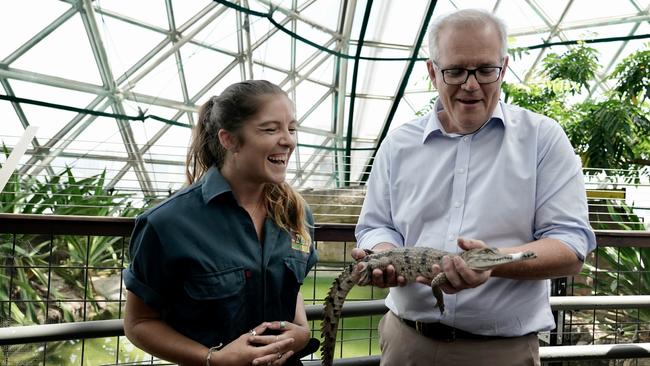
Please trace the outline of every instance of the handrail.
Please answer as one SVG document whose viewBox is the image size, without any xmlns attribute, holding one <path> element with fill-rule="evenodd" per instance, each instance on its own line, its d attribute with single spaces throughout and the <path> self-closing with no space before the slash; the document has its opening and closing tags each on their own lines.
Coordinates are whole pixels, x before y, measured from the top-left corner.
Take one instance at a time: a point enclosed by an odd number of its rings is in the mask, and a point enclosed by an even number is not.
<svg viewBox="0 0 650 366">
<path fill-rule="evenodd" d="M 617 344 L 583 345 L 557 346 L 545 346 L 539 348 L 540 357 L 542 361 L 588 360 L 599 359 L 647 358 L 650 358 L 650 343 L 621 343 Z"/>
<path fill-rule="evenodd" d="M 356 357 L 337 359 L 333 360 L 333 366 L 378 366 L 380 363 L 380 356 L 376 355 L 372 355 L 370 356 L 366 356 Z M 321 360 L 310 360 L 304 361 L 303 359 L 303 366 L 321 366 Z"/>
<path fill-rule="evenodd" d="M 650 343 L 626 343 L 623 344 L 583 345 L 557 346 L 543 346 L 539 348 L 539 354 L 541 362 L 607 359 L 642 358 L 650 358 Z M 379 366 L 380 356 L 376 355 L 372 356 L 356 357 L 341 359 L 337 359 L 333 361 L 333 366 Z M 309 360 L 302 363 L 306 366 L 317 366 L 321 365 L 320 360 Z"/>
<path fill-rule="evenodd" d="M 109 320 L 101 320 L 51 324 L 6 327 L 0 328 L 0 346 L 34 343 L 96 338 L 119 336 L 124 336 L 123 323 L 123 319 L 113 319 Z"/>
<path fill-rule="evenodd" d="M 11 214 L 0 213 L 0 233 L 21 234 L 70 235 L 131 236 L 135 218 L 109 217 Z M 10 345 L 41 342 L 119 336 L 123 336 L 123 321 L 120 319 L 110 320 L 0 328 L 0 345 Z M 540 357 L 542 361 L 593 359 L 632 358 L 650 357 L 650 343 L 577 346 L 546 346 L 540 348 Z M 613 309 L 650 308 L 650 295 L 648 296 L 554 296 L 550 298 L 552 310 Z M 599 247 L 650 247 L 650 231 L 641 231 L 595 230 Z M 316 224 L 315 231 L 317 241 L 355 242 L 354 224 Z M 341 316 L 383 315 L 387 310 L 382 299 L 369 301 L 350 301 L 344 305 Z M 379 365 L 379 356 L 369 356 L 335 360 L 333 365 L 340 366 Z M 309 320 L 317 320 L 323 317 L 323 305 L 306 305 Z M 305 361 L 305 366 L 318 365 L 320 361 Z"/>
<path fill-rule="evenodd" d="M 0 346 L 31 343 L 107 337 L 124 335 L 123 326 L 123 320 L 118 319 L 105 320 L 52 324 L 21 326 L 0 328 Z M 642 295 L 634 296 L 554 296 L 550 297 L 551 310 L 566 310 L 650 308 L 650 295 Z M 375 315 L 382 315 L 388 311 L 382 299 L 378 300 L 350 301 L 344 304 L 341 313 L 342 318 L 358 316 Z M 317 320 L 322 319 L 324 314 L 322 305 L 306 305 L 307 320 Z"/>
<path fill-rule="evenodd" d="M 135 217 L 112 217 L 68 215 L 45 215 L 0 213 L 0 233 L 19 234 L 42 234 L 67 235 L 130 236 L 135 223 Z M 322 241 L 355 241 L 354 224 L 320 224 L 316 223 L 315 229 L 317 240 Z"/>
<path fill-rule="evenodd" d="M 85 235 L 104 235 L 127 236 L 131 234 L 135 220 L 134 218 L 116 217 L 80 216 L 72 215 L 44 215 L 0 213 L 0 233 L 25 234 L 54 234 Z M 599 230 L 595 230 L 598 246 L 631 247 L 650 247 L 650 231 Z M 355 241 L 354 224 L 317 223 L 315 228 L 317 241 Z"/>
</svg>

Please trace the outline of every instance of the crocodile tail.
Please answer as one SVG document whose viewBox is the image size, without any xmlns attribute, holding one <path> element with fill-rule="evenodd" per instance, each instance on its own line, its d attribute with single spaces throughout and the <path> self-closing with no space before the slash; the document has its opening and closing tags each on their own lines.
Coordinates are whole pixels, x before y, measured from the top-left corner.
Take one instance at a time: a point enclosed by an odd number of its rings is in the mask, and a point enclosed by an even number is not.
<svg viewBox="0 0 650 366">
<path fill-rule="evenodd" d="M 325 299 L 324 308 L 324 316 L 321 325 L 321 333 L 323 340 L 321 347 L 321 358 L 323 366 L 332 366 L 334 354 L 338 324 L 341 314 L 343 304 L 347 295 L 357 282 L 359 278 L 359 272 L 354 270 L 357 263 L 353 263 L 348 266 L 333 282 L 331 287 Z"/>
</svg>

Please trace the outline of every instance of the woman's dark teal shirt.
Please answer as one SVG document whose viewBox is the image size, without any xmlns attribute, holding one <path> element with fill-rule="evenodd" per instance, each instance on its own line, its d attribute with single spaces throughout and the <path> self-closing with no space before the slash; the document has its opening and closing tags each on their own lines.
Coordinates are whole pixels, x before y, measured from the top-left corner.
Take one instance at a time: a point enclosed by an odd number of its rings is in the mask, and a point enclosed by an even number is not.
<svg viewBox="0 0 650 366">
<path fill-rule="evenodd" d="M 264 240 L 260 245 L 251 217 L 237 202 L 228 184 L 217 169 L 212 167 L 202 180 L 186 188 L 137 218 L 130 246 L 130 264 L 124 272 L 124 279 L 127 289 L 142 299 L 147 304 L 160 312 L 163 320 L 179 332 L 209 347 L 222 343 L 228 343 L 264 321 L 294 320 L 296 299 L 300 286 L 318 258 L 313 245 L 307 247 L 298 245 L 289 233 L 281 229 L 268 217 L 264 224 Z M 309 211 L 308 219 L 313 239 L 313 218 Z"/>
</svg>

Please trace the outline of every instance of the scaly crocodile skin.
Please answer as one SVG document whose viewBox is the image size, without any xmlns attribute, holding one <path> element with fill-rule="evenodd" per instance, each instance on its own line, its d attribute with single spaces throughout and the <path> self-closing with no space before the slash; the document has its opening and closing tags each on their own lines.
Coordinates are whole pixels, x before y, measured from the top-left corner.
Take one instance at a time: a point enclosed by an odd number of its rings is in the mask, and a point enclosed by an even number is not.
<svg viewBox="0 0 650 366">
<path fill-rule="evenodd" d="M 487 270 L 502 264 L 535 258 L 535 254 L 531 251 L 509 254 L 503 254 L 494 248 L 484 248 L 468 250 L 459 254 L 455 254 L 424 247 L 406 247 L 375 253 L 369 252 L 361 262 L 366 263 L 362 271 L 357 271 L 357 263 L 351 264 L 335 279 L 325 299 L 324 316 L 321 327 L 321 333 L 323 340 L 321 351 L 322 366 L 332 366 L 337 330 L 343 304 L 348 293 L 356 284 L 367 285 L 372 281 L 372 271 L 377 268 L 383 270 L 389 265 L 394 265 L 395 273 L 404 277 L 407 282 L 413 282 L 419 275 L 431 280 L 432 291 L 437 301 L 437 305 L 441 313 L 444 312 L 443 296 L 439 286 L 447 281 L 444 272 L 433 277 L 432 266 L 440 263 L 443 256 L 460 256 L 473 270 Z"/>
</svg>

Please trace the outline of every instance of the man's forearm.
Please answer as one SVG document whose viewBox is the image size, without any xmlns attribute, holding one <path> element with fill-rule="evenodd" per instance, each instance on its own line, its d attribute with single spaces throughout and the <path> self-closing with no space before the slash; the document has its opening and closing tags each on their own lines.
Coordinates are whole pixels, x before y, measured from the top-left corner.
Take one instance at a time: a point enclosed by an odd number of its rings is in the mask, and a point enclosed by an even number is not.
<svg viewBox="0 0 650 366">
<path fill-rule="evenodd" d="M 556 239 L 546 238 L 515 247 L 509 247 L 499 248 L 500 252 L 511 253 L 529 250 L 535 251 L 537 259 L 503 265 L 495 268 L 492 272 L 492 276 L 517 279 L 534 280 L 545 279 L 575 275 L 580 272 L 583 262 L 579 259 L 574 251 L 566 245 Z"/>
</svg>

